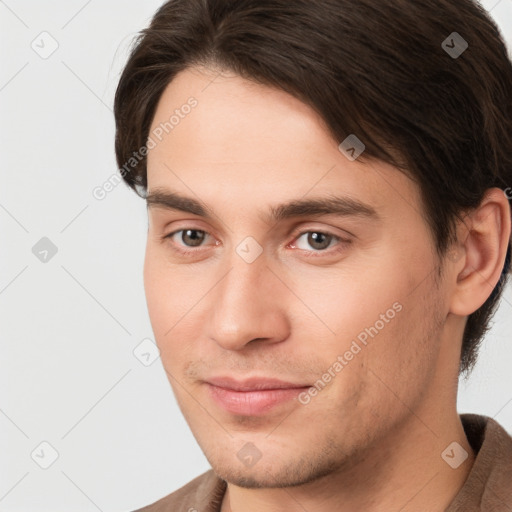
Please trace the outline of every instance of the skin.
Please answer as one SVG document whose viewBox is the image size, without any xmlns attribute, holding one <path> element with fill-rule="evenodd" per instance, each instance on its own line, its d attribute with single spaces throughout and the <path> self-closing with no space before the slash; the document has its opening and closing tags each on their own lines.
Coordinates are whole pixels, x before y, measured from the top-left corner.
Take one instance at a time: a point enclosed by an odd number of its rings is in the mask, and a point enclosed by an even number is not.
<svg viewBox="0 0 512 512">
<path fill-rule="evenodd" d="M 466 316 L 481 306 L 498 280 L 510 235 L 510 209 L 504 193 L 498 189 L 489 190 L 480 208 L 468 214 L 458 226 L 459 242 L 453 249 L 456 257 L 438 259 L 416 185 L 403 174 L 383 162 L 346 159 L 314 110 L 287 94 L 243 79 L 231 73 L 194 67 L 181 72 L 163 92 L 152 123 L 151 131 L 194 96 L 199 104 L 148 153 L 148 193 L 162 188 L 203 202 L 214 212 L 210 218 L 150 204 L 144 279 L 149 315 L 162 361 L 182 413 L 215 472 L 229 483 L 222 505 L 222 512 L 362 510 L 443 511 L 464 484 L 474 459 L 456 410 L 459 356 Z M 396 302 L 402 307 L 306 406 L 294 398 L 261 416 L 235 415 L 220 408 L 211 398 L 204 380 L 214 376 L 263 376 L 312 386 L 349 348 L 360 332 L 376 323 Z M 352 197 L 374 208 L 380 217 L 317 215 L 265 222 L 261 216 L 272 206 L 296 199 L 327 197 L 334 194 Z M 440 455 L 455 440 L 469 455 L 457 469 L 452 469 Z M 250 264 L 235 249 L 248 235 L 254 238 L 264 251 Z M 262 457 L 251 468 L 241 463 L 236 453 L 248 442 L 254 443 Z M 320 249 L 308 233 L 333 234 Z M 198 247 L 182 229 L 202 238 Z"/>
</svg>

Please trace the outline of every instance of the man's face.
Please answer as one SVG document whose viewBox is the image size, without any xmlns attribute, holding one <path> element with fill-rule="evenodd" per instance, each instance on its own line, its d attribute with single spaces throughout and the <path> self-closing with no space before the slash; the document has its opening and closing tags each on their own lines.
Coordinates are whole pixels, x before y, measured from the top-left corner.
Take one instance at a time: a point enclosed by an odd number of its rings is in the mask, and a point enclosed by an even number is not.
<svg viewBox="0 0 512 512">
<path fill-rule="evenodd" d="M 217 76 L 195 69 L 182 72 L 167 87 L 160 101 L 149 133 L 156 144 L 148 155 L 148 195 L 168 191 L 204 204 L 210 216 L 151 205 L 144 275 L 148 309 L 161 358 L 182 413 L 214 470 L 223 478 L 238 485 L 271 487 L 304 483 L 343 467 L 349 467 L 366 457 L 386 456 L 385 450 L 375 450 L 418 420 L 412 413 L 435 414 L 444 322 L 449 309 L 446 289 L 436 285 L 436 256 L 416 185 L 395 169 L 382 163 L 351 161 L 341 152 L 314 111 L 286 93 L 252 83 L 235 76 Z M 289 392 L 223 392 L 206 382 L 219 377 L 280 379 L 304 389 Z M 338 213 L 297 210 L 273 219 L 270 212 L 289 202 L 335 198 L 345 199 Z M 172 130 L 153 132 L 175 114 Z M 183 107 L 191 96 L 198 102 L 191 108 Z"/>
</svg>

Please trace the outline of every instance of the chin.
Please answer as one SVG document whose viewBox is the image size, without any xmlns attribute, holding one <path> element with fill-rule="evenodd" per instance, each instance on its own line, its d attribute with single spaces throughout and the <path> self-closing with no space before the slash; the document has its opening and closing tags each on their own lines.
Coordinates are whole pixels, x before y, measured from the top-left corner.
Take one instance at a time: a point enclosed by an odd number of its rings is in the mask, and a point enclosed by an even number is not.
<svg viewBox="0 0 512 512">
<path fill-rule="evenodd" d="M 291 458 L 283 465 L 277 465 L 275 459 L 264 464 L 260 461 L 253 467 L 234 467 L 242 464 L 237 460 L 229 462 L 225 460 L 221 462 L 208 459 L 215 473 L 224 480 L 239 487 L 255 489 L 262 488 L 280 488 L 300 486 L 317 480 L 336 472 L 339 468 L 339 462 L 331 460 L 304 461 Z"/>
</svg>

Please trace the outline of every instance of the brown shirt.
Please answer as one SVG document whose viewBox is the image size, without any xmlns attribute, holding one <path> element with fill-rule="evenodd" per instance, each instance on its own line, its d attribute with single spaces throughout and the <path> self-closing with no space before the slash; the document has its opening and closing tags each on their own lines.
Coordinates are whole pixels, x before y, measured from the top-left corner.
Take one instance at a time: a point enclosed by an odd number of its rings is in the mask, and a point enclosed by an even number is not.
<svg viewBox="0 0 512 512">
<path fill-rule="evenodd" d="M 464 485 L 445 512 L 512 512 L 512 437 L 492 418 L 474 414 L 460 414 L 461 420 L 467 437 L 476 455 L 472 469 Z M 221 479 L 210 469 L 176 491 L 150 505 L 134 512 L 220 512 L 220 507 L 227 485 L 225 481 Z"/>
</svg>

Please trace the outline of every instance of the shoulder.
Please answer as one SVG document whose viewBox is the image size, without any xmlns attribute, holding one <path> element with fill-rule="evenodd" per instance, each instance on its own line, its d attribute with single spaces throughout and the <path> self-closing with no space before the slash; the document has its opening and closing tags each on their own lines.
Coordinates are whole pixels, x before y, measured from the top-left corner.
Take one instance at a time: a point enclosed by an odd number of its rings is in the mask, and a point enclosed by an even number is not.
<svg viewBox="0 0 512 512">
<path fill-rule="evenodd" d="M 512 437 L 497 421 L 490 417 L 473 414 L 461 414 L 461 418 L 467 438 L 475 453 L 475 460 L 465 483 L 446 512 L 466 512 L 470 510 L 512 510 Z"/>
<path fill-rule="evenodd" d="M 487 461 L 491 458 L 493 461 L 512 462 L 509 458 L 512 454 L 512 437 L 508 431 L 494 419 L 487 416 L 474 414 L 461 414 L 460 416 L 467 437 L 477 456 Z"/>
<path fill-rule="evenodd" d="M 170 494 L 147 506 L 133 512 L 218 512 L 226 489 L 226 482 L 221 479 L 210 469 L 192 480 L 185 485 Z"/>
</svg>

